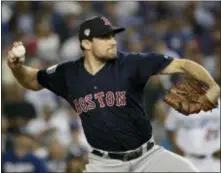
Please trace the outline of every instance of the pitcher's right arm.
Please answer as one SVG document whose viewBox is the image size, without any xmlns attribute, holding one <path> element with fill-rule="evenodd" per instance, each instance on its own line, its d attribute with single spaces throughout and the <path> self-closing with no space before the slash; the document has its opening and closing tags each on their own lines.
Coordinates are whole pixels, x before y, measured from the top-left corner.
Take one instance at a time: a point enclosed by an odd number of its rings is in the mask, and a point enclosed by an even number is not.
<svg viewBox="0 0 221 173">
<path fill-rule="evenodd" d="M 8 65 L 17 81 L 25 88 L 36 91 L 43 89 L 43 88 L 39 83 L 37 79 L 37 74 L 39 70 L 35 68 L 29 67 L 24 65 L 25 57 L 15 57 L 11 50 L 8 53 L 8 57 L 7 61 Z M 15 47 L 22 45 L 22 43 L 20 42 L 16 42 L 12 45 Z"/>
</svg>

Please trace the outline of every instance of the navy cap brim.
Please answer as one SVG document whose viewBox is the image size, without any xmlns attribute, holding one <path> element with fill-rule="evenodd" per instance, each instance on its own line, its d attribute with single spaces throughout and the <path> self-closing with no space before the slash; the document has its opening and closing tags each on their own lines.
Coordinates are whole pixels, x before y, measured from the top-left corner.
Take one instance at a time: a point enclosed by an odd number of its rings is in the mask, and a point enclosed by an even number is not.
<svg viewBox="0 0 221 173">
<path fill-rule="evenodd" d="M 97 35 L 92 36 L 95 37 L 99 37 L 109 34 L 113 33 L 116 34 L 120 33 L 126 30 L 124 29 L 126 28 L 120 27 L 121 28 L 113 27 L 108 30 L 104 29 L 106 30 L 103 32 L 101 32 Z"/>
<path fill-rule="evenodd" d="M 114 30 L 113 28 L 113 33 L 117 34 L 118 33 L 125 31 L 125 28 L 115 28 Z"/>
</svg>

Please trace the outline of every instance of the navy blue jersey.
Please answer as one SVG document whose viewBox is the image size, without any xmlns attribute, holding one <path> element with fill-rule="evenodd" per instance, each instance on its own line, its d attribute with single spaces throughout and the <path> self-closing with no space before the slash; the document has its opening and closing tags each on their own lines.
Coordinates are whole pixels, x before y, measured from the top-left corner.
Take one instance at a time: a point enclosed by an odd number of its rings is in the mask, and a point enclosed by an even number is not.
<svg viewBox="0 0 221 173">
<path fill-rule="evenodd" d="M 21 172 L 26 173 L 24 172 L 35 173 L 44 173 L 48 172 L 48 170 L 45 162 L 32 154 L 31 153 L 26 155 L 23 157 L 18 157 L 13 150 L 10 150 L 10 151 L 3 154 L 2 157 L 2 172 Z"/>
<path fill-rule="evenodd" d="M 150 121 L 146 115 L 142 99 L 143 89 L 150 76 L 155 75 L 172 61 L 172 59 L 165 56 L 153 53 L 138 54 L 132 53 L 126 53 L 118 52 L 118 57 L 115 59 L 107 61 L 104 67 L 94 75 L 91 75 L 84 67 L 82 58 L 76 61 L 72 61 L 53 66 L 45 70 L 40 70 L 38 74 L 38 80 L 41 85 L 67 100 L 80 115 L 87 140 L 92 147 L 109 151 L 124 151 L 134 149 L 138 147 L 151 138 L 152 132 Z"/>
</svg>

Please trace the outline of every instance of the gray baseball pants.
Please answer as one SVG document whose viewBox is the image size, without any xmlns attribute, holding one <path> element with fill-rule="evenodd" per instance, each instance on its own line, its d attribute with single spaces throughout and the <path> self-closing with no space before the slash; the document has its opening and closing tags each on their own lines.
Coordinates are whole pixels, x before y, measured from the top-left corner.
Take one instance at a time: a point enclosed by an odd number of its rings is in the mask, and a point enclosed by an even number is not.
<svg viewBox="0 0 221 173">
<path fill-rule="evenodd" d="M 148 151 L 144 151 L 144 153 L 140 157 L 133 160 L 127 161 L 112 159 L 98 156 L 91 153 L 89 155 L 89 163 L 87 164 L 84 172 L 199 172 L 188 160 L 159 146 L 160 145 L 155 145 L 153 148 Z"/>
</svg>

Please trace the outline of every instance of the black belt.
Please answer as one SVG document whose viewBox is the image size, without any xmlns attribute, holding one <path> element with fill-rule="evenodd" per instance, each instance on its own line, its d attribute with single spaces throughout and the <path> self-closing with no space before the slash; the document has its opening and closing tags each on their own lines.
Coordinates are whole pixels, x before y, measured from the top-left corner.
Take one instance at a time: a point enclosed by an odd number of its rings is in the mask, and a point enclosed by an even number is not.
<svg viewBox="0 0 221 173">
<path fill-rule="evenodd" d="M 208 156 L 204 155 L 192 154 L 191 154 L 190 155 L 190 156 L 198 159 L 204 159 Z"/>
<path fill-rule="evenodd" d="M 204 159 L 208 156 L 206 155 L 201 155 L 195 154 L 191 154 L 189 155 L 198 159 Z M 217 151 L 213 153 L 212 156 L 213 158 L 220 159 L 220 151 Z"/>
<path fill-rule="evenodd" d="M 98 150 L 94 149 L 91 153 L 92 153 L 99 156 L 108 158 L 113 159 L 121 160 L 123 161 L 127 161 L 135 159 L 141 156 L 142 156 L 143 152 L 143 151 L 142 147 L 141 147 L 136 150 L 126 153 L 116 153 L 110 152 L 105 154 L 102 152 Z M 153 148 L 154 144 L 154 142 L 148 142 L 146 145 L 146 151 L 147 151 Z"/>
</svg>

